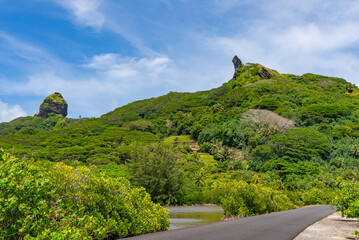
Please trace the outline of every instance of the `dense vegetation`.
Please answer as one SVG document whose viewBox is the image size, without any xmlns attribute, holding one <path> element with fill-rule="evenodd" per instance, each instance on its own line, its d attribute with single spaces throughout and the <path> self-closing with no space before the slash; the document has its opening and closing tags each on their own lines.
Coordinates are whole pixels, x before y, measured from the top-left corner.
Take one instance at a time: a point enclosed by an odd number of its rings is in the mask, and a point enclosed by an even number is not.
<svg viewBox="0 0 359 240">
<path fill-rule="evenodd" d="M 35 162 L 28 160 L 23 161 L 5 154 L 1 149 L 0 170 L 0 202 L 1 210 L 0 227 L 1 225 L 0 236 L 4 239 L 90 239 L 116 238 L 131 235 L 135 235 L 163 230 L 167 230 L 169 223 L 167 210 L 156 204 L 152 203 L 149 195 L 141 188 L 130 188 L 129 182 L 122 178 L 114 179 L 101 175 L 95 176 L 89 168 L 80 165 L 75 167 L 67 166 L 62 163 L 52 163 L 47 161 Z"/>
<path fill-rule="evenodd" d="M 111 178 L 125 177 L 136 187 L 143 186 L 154 201 L 161 204 L 183 204 L 206 203 L 222 204 L 227 216 L 252 215 L 288 209 L 300 205 L 330 203 L 338 196 L 346 196 L 350 185 L 340 184 L 349 181 L 356 186 L 359 178 L 359 89 L 343 79 L 310 74 L 300 76 L 281 74 L 257 64 L 247 64 L 236 71 L 236 78 L 215 89 L 193 93 L 181 93 L 171 92 L 164 96 L 135 102 L 119 108 L 98 118 L 70 119 L 55 115 L 43 120 L 35 117 L 18 118 L 8 123 L 0 123 L 0 146 L 24 161 L 35 159 L 34 166 L 52 166 L 49 162 L 63 162 L 76 168 L 79 160 L 84 166 L 96 165 L 93 176 L 103 174 Z M 353 200 L 351 205 L 345 205 L 347 200 L 338 200 L 347 215 L 352 214 L 352 206 L 359 205 Z M 352 187 L 353 192 L 357 193 L 357 188 Z"/>
</svg>

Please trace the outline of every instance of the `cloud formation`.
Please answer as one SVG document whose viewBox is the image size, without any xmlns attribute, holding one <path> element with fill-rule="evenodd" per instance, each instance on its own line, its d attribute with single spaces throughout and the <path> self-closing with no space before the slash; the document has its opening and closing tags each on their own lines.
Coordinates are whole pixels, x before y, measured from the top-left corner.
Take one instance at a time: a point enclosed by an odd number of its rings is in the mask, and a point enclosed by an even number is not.
<svg viewBox="0 0 359 240">
<path fill-rule="evenodd" d="M 75 22 L 78 24 L 91 27 L 100 30 L 105 22 L 105 18 L 100 10 L 103 0 L 54 0 L 57 4 L 68 10 L 71 14 Z"/>
<path fill-rule="evenodd" d="M 356 77 L 356 72 L 359 67 L 359 56 L 352 50 L 359 42 L 359 34 L 357 30 L 359 26 L 359 18 L 353 9 L 359 9 L 359 3 L 351 1 L 340 2 L 314 1 L 299 1 L 295 2 L 279 0 L 272 1 L 257 1 L 253 3 L 259 13 L 259 17 L 252 20 L 247 29 L 226 36 L 220 35 L 204 39 L 210 50 L 220 49 L 219 54 L 229 56 L 235 53 L 246 61 L 253 62 L 258 62 L 286 73 L 302 74 L 308 72 L 343 77 L 358 85 L 359 81 Z"/>
<path fill-rule="evenodd" d="M 147 91 L 146 97 L 152 97 L 151 93 L 160 86 L 166 85 L 170 85 L 169 75 L 174 74 L 175 70 L 171 65 L 171 61 L 168 57 L 146 58 L 138 58 L 121 57 L 119 54 L 109 53 L 94 56 L 83 65 L 76 68 L 77 74 L 62 76 L 60 68 L 56 72 L 52 71 L 40 71 L 30 75 L 28 79 L 21 84 L 9 81 L 1 81 L 8 87 L 0 90 L 0 93 L 7 94 L 16 94 L 45 96 L 55 92 L 61 92 L 69 104 L 69 115 L 75 111 L 87 116 L 98 116 L 102 114 L 128 102 L 126 99 L 136 100 L 143 98 L 143 94 Z"/>
<path fill-rule="evenodd" d="M 11 120 L 20 117 L 25 116 L 28 114 L 18 105 L 10 106 L 6 103 L 5 103 L 0 100 L 0 122 L 7 122 Z"/>
</svg>

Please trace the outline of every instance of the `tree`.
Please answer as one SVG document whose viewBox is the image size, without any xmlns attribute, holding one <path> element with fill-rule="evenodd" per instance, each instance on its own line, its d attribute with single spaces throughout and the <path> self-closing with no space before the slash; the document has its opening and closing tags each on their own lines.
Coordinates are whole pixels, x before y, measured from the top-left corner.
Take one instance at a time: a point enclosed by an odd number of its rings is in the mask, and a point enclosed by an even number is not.
<svg viewBox="0 0 359 240">
<path fill-rule="evenodd" d="M 269 135 L 277 133 L 284 133 L 286 130 L 291 129 L 295 127 L 295 123 L 291 120 L 283 117 L 275 113 L 268 110 L 260 109 L 262 110 L 256 109 L 252 109 L 243 114 L 242 118 L 247 121 L 252 121 L 258 124 L 259 130 L 265 135 Z"/>
<path fill-rule="evenodd" d="M 280 157 L 286 156 L 296 162 L 299 160 L 311 160 L 312 158 L 319 157 L 325 160 L 330 151 L 331 147 L 329 140 L 322 134 L 315 130 L 306 128 L 289 129 L 285 134 L 278 134 L 274 135 L 271 141 L 275 150 Z"/>
<path fill-rule="evenodd" d="M 143 186 L 152 197 L 153 201 L 164 204 L 172 204 L 177 202 L 177 199 L 181 193 L 182 181 L 182 172 L 179 165 L 177 156 L 171 149 L 159 144 L 155 144 L 147 146 L 137 144 L 133 145 L 133 149 L 129 163 L 129 165 L 133 175 L 133 179 L 138 185 Z"/>
<path fill-rule="evenodd" d="M 204 179 L 206 174 L 204 169 L 202 167 L 199 172 L 197 172 L 194 178 L 194 182 L 197 187 L 203 186 L 204 184 Z"/>
</svg>

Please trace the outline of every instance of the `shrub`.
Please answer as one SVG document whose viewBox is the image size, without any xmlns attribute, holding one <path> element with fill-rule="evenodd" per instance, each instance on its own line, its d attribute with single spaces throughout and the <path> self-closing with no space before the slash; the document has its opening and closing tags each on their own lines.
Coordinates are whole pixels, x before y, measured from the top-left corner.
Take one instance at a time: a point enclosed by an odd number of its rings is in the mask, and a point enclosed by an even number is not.
<svg viewBox="0 0 359 240">
<path fill-rule="evenodd" d="M 263 186 L 259 184 L 249 184 L 243 181 L 233 181 L 221 185 L 213 190 L 221 197 L 221 202 L 224 209 L 224 214 L 227 216 L 248 216 L 268 213 L 278 211 L 288 210 L 293 208 L 294 206 L 286 195 L 279 191 L 274 190 L 268 187 Z"/>
<path fill-rule="evenodd" d="M 62 163 L 53 163 L 45 161 L 37 162 L 20 160 L 5 154 L 1 149 L 0 170 L 0 204 L 1 208 L 0 217 L 0 238 L 13 239 L 94 239 L 115 238 L 164 230 L 169 227 L 168 212 L 160 206 L 151 202 L 149 195 L 142 189 L 131 189 L 128 180 L 121 178 L 116 179 L 108 178 L 103 175 L 95 176 L 89 168 L 80 166 L 74 167 L 67 166 Z"/>
<path fill-rule="evenodd" d="M 347 182 L 342 182 L 340 185 L 341 188 L 332 204 L 336 206 L 337 206 L 337 210 L 341 211 L 343 217 L 344 216 L 345 216 L 349 218 L 358 218 L 359 216 L 359 183 L 357 182 L 349 181 Z M 357 235 L 359 235 L 359 232 L 356 230 L 353 232 Z M 338 178 L 339 182 L 343 180 Z"/>
</svg>

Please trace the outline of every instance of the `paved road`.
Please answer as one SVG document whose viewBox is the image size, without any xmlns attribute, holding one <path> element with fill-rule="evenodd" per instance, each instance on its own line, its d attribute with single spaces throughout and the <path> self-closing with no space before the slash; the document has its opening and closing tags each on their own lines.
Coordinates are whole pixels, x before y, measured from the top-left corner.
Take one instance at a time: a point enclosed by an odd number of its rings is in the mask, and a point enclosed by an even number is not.
<svg viewBox="0 0 359 240">
<path fill-rule="evenodd" d="M 307 227 L 334 212 L 329 205 L 320 205 L 280 212 L 244 218 L 235 219 L 221 222 L 174 230 L 150 234 L 128 238 L 130 240 L 223 240 L 279 240 L 291 240 L 294 238 Z"/>
</svg>

